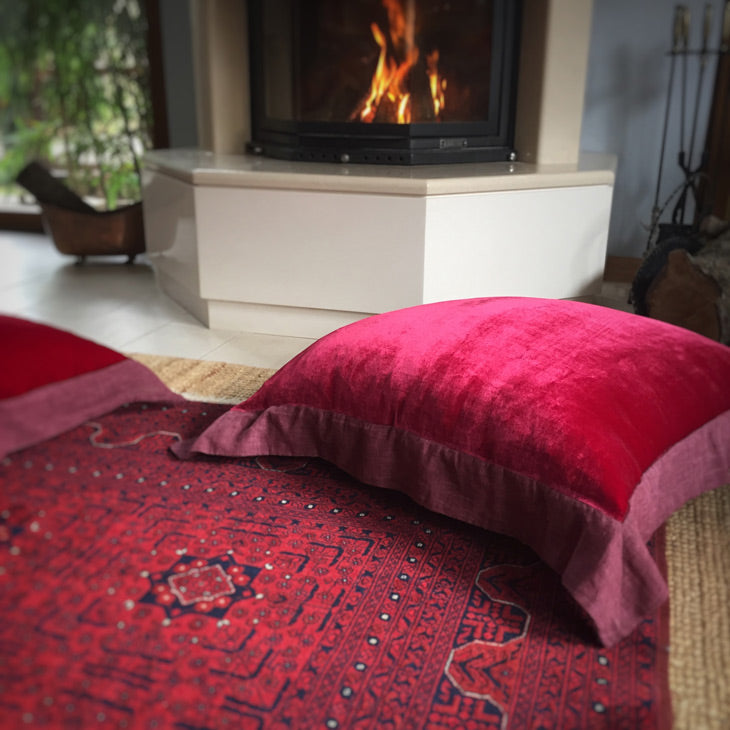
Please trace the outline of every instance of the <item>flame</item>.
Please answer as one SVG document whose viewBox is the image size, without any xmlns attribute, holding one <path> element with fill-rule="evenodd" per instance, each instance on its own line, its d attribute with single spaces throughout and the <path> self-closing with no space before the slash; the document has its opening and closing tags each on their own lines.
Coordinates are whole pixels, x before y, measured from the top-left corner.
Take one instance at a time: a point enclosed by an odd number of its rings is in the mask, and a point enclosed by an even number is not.
<svg viewBox="0 0 730 730">
<path fill-rule="evenodd" d="M 429 80 L 429 86 L 432 98 L 435 117 L 438 119 L 442 110 L 445 106 L 445 92 L 447 84 L 446 79 L 439 75 L 438 70 L 439 51 L 436 49 L 426 57 L 427 67 L 427 72 Z"/>
<path fill-rule="evenodd" d="M 385 101 L 387 105 L 384 116 L 394 117 L 401 125 L 412 121 L 411 95 L 407 88 L 408 77 L 419 58 L 419 50 L 414 43 L 414 7 L 413 0 L 408 0 L 408 13 L 404 12 L 401 0 L 383 0 L 383 5 L 388 12 L 389 36 L 393 47 L 404 60 L 399 63 L 393 53 L 389 53 L 389 45 L 385 34 L 375 22 L 371 23 L 370 30 L 379 49 L 378 59 L 365 100 L 353 113 L 352 118 L 359 118 L 361 122 L 372 123 Z M 438 120 L 445 105 L 446 80 L 438 73 L 439 50 L 435 50 L 426 56 L 426 71 L 430 88 L 435 119 Z"/>
<path fill-rule="evenodd" d="M 413 36 L 414 32 L 414 11 L 413 0 L 408 0 L 408 11 L 409 18 L 406 18 L 406 14 L 399 0 L 383 0 L 382 3 L 387 12 L 391 39 L 396 47 L 405 42 L 409 48 L 413 46 L 414 42 Z"/>
</svg>

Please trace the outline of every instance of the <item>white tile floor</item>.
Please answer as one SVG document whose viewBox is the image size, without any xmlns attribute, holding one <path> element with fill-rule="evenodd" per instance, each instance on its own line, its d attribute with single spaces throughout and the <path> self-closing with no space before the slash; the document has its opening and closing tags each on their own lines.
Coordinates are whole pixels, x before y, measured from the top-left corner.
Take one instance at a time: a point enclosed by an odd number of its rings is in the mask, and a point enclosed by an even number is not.
<svg viewBox="0 0 730 730">
<path fill-rule="evenodd" d="M 45 235 L 0 231 L 0 312 L 48 323 L 71 331 L 122 352 L 164 355 L 245 364 L 259 367 L 278 368 L 311 343 L 308 339 L 208 329 L 189 313 L 159 290 L 149 261 L 142 256 L 131 266 L 125 264 L 125 257 L 89 258 L 85 264 L 77 266 L 75 257 L 61 255 Z M 626 302 L 627 284 L 605 283 L 597 303 L 614 308 L 630 310 Z"/>
<path fill-rule="evenodd" d="M 152 267 L 144 257 L 139 257 L 134 265 L 125 265 L 125 257 L 106 257 L 90 258 L 79 267 L 75 258 L 58 253 L 49 238 L 43 235 L 0 231 L 0 312 L 50 324 L 76 333 L 122 352 L 164 355 L 245 364 L 260 367 L 278 368 L 313 341 L 305 339 L 209 329 L 158 289 Z"/>
</svg>

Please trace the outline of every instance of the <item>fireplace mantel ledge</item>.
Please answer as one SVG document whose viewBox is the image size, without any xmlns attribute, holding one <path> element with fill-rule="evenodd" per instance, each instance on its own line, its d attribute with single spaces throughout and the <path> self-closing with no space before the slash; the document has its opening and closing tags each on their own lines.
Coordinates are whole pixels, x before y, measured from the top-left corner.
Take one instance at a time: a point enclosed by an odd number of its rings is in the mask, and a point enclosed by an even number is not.
<svg viewBox="0 0 730 730">
<path fill-rule="evenodd" d="M 194 149 L 153 150 L 145 155 L 144 164 L 146 169 L 162 173 L 192 185 L 385 194 L 412 196 L 424 196 L 556 188 L 595 185 L 613 185 L 616 166 L 616 156 L 583 152 L 577 164 L 538 165 L 520 162 L 467 163 L 459 164 L 410 166 L 364 165 L 283 161 L 245 154 L 240 155 L 222 154 Z"/>
<path fill-rule="evenodd" d="M 256 156 L 215 154 L 196 150 L 160 150 L 145 156 L 143 196 L 147 249 L 162 289 L 207 325 L 213 328 L 312 338 L 369 315 L 429 302 L 482 296 L 587 297 L 597 291 L 602 280 L 614 180 L 615 159 L 585 154 L 576 165 L 531 165 L 523 163 L 472 163 L 410 167 L 279 161 Z"/>
</svg>

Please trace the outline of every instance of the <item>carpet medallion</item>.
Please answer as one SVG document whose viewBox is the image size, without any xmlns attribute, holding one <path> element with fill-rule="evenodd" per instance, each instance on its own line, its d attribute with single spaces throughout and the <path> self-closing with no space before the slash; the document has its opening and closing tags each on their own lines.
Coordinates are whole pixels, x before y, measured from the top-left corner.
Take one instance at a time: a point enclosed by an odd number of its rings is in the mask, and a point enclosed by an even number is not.
<svg viewBox="0 0 730 730">
<path fill-rule="evenodd" d="M 179 407 L 128 406 L 55 439 L 6 458 L 0 466 L 0 706 L 4 727 L 94 728 L 474 728 L 668 728 L 665 614 L 645 621 L 631 637 L 610 650 L 599 648 L 585 619 L 552 572 L 518 542 L 432 514 L 400 495 L 363 486 L 322 461 L 285 459 L 205 459 L 194 463 L 177 461 L 167 450 L 172 442 L 200 431 L 226 407 L 194 402 Z"/>
</svg>

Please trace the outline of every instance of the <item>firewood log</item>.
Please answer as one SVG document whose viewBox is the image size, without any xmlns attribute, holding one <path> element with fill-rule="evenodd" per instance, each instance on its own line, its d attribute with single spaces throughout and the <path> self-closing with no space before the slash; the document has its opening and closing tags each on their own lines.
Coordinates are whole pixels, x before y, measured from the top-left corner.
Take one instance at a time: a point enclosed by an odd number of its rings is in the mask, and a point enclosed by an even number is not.
<svg viewBox="0 0 730 730">
<path fill-rule="evenodd" d="M 84 200 L 48 171 L 44 166 L 37 162 L 31 162 L 22 169 L 16 178 L 16 182 L 31 193 L 39 203 L 43 203 L 78 212 L 96 212 L 94 208 L 87 204 Z"/>
<path fill-rule="evenodd" d="M 680 248 L 669 253 L 666 263 L 649 286 L 646 297 L 647 312 L 648 316 L 682 326 L 721 342 L 730 345 L 730 229 L 717 237 L 706 242 L 698 252 L 691 254 Z"/>
</svg>

